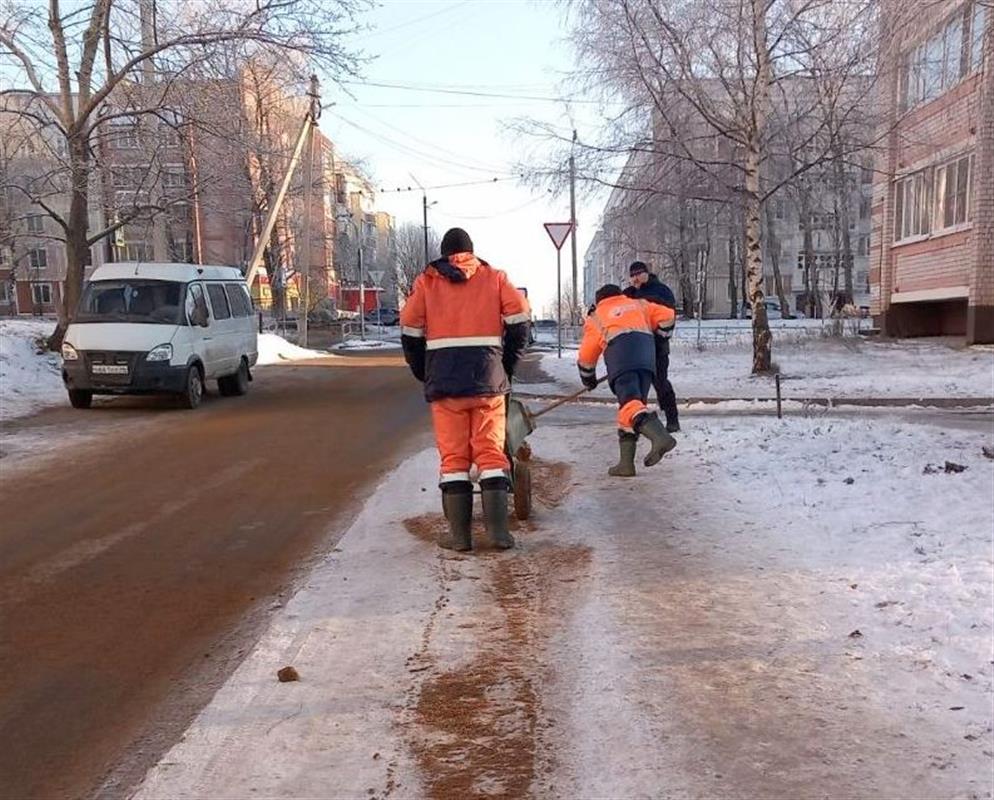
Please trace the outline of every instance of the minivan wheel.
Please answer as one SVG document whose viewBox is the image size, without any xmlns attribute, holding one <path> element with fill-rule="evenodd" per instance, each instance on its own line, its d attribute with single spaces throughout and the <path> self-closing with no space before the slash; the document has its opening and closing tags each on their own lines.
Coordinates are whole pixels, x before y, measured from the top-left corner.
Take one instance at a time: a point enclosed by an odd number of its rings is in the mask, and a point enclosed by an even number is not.
<svg viewBox="0 0 994 800">
<path fill-rule="evenodd" d="M 240 362 L 238 371 L 235 374 L 218 379 L 218 386 L 220 393 L 224 396 L 241 396 L 247 393 L 250 379 L 247 361 L 243 358 Z"/>
<path fill-rule="evenodd" d="M 90 390 L 68 389 L 68 395 L 72 408 L 83 409 L 89 409 L 92 404 L 93 394 Z"/>
<path fill-rule="evenodd" d="M 185 390 L 181 396 L 181 401 L 184 408 L 191 409 L 195 409 L 200 405 L 203 395 L 203 380 L 199 369 L 195 366 L 190 366 L 187 371 L 186 384 Z"/>
</svg>

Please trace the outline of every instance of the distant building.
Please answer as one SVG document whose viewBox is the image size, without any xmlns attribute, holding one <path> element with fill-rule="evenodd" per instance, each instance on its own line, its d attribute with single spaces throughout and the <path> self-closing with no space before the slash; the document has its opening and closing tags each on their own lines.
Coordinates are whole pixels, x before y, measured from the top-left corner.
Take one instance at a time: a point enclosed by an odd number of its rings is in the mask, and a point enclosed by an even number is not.
<svg viewBox="0 0 994 800">
<path fill-rule="evenodd" d="M 886 112 L 883 148 L 877 159 L 874 189 L 871 283 L 873 313 L 883 333 L 898 336 L 961 334 L 970 342 L 994 342 L 994 30 L 991 3 L 972 0 L 947 0 L 925 4 L 884 0 L 881 9 L 881 72 L 887 77 L 878 99 Z"/>
</svg>

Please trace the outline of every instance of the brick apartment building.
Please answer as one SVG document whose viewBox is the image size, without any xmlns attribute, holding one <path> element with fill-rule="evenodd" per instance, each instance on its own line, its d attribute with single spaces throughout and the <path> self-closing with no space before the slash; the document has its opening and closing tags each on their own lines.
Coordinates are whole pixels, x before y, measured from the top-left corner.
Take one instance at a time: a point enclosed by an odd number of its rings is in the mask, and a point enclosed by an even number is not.
<svg viewBox="0 0 994 800">
<path fill-rule="evenodd" d="M 896 336 L 964 334 L 969 343 L 994 342 L 994 25 L 994 8 L 983 0 L 948 0 L 926 4 L 887 0 L 882 3 L 881 90 L 883 147 L 877 158 L 874 188 L 871 269 L 872 311 L 883 333 Z"/>
<path fill-rule="evenodd" d="M 281 182 L 303 119 L 303 101 L 245 78 L 240 81 L 189 84 L 174 110 L 133 117 L 126 112 L 142 94 L 141 85 L 132 87 L 127 106 L 119 96 L 111 107 L 112 121 L 100 127 L 92 143 L 95 157 L 90 189 L 89 232 L 101 231 L 142 205 L 167 205 L 168 210 L 151 218 L 139 216 L 90 248 L 90 269 L 115 260 L 247 265 L 266 211 L 266 191 Z M 38 200 L 65 218 L 68 210 L 68 193 L 64 191 L 65 144 L 52 125 L 37 126 L 32 120 L 45 119 L 48 110 L 31 92 L 5 95 L 0 123 L 0 315 L 56 313 L 66 273 L 65 249 L 58 223 L 45 212 Z M 332 142 L 318 131 L 312 144 L 314 161 L 308 259 L 304 258 L 303 227 L 305 169 L 298 167 L 274 233 L 273 276 L 284 281 L 289 304 L 296 306 L 301 266 L 309 261 L 311 304 L 323 298 L 341 300 L 341 282 L 336 269 L 336 255 L 349 250 L 346 216 L 362 234 L 368 269 L 377 268 L 391 276 L 392 217 L 375 212 L 375 192 L 347 161 L 339 157 Z M 184 125 L 184 116 L 198 123 Z"/>
</svg>

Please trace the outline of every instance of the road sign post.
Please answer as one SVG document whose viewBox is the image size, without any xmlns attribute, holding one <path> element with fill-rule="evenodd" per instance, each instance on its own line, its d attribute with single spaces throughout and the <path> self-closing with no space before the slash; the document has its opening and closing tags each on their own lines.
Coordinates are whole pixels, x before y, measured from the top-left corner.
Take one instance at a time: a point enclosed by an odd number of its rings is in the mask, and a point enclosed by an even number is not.
<svg viewBox="0 0 994 800">
<path fill-rule="evenodd" d="M 557 357 L 562 358 L 562 296 L 561 263 L 561 249 L 572 229 L 572 221 L 563 223 L 544 223 L 544 228 L 555 246 L 557 254 Z"/>
</svg>

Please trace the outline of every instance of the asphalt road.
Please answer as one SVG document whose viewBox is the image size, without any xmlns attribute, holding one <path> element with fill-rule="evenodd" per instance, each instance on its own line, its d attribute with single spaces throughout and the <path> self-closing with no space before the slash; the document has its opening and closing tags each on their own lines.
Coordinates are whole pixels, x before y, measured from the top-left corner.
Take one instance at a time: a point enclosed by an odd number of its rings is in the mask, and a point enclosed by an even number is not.
<svg viewBox="0 0 994 800">
<path fill-rule="evenodd" d="M 4 428 L 5 456 L 0 463 L 0 792 L 6 798 L 120 797 L 178 736 L 239 660 L 269 610 L 288 593 L 302 567 L 334 544 L 363 498 L 393 465 L 423 440 L 429 421 L 418 387 L 396 357 L 309 362 L 259 370 L 247 398 L 211 398 L 196 412 L 172 410 L 163 402 L 120 399 L 85 412 L 57 408 Z M 23 461 L 23 443 L 33 441 L 50 454 Z"/>
</svg>

